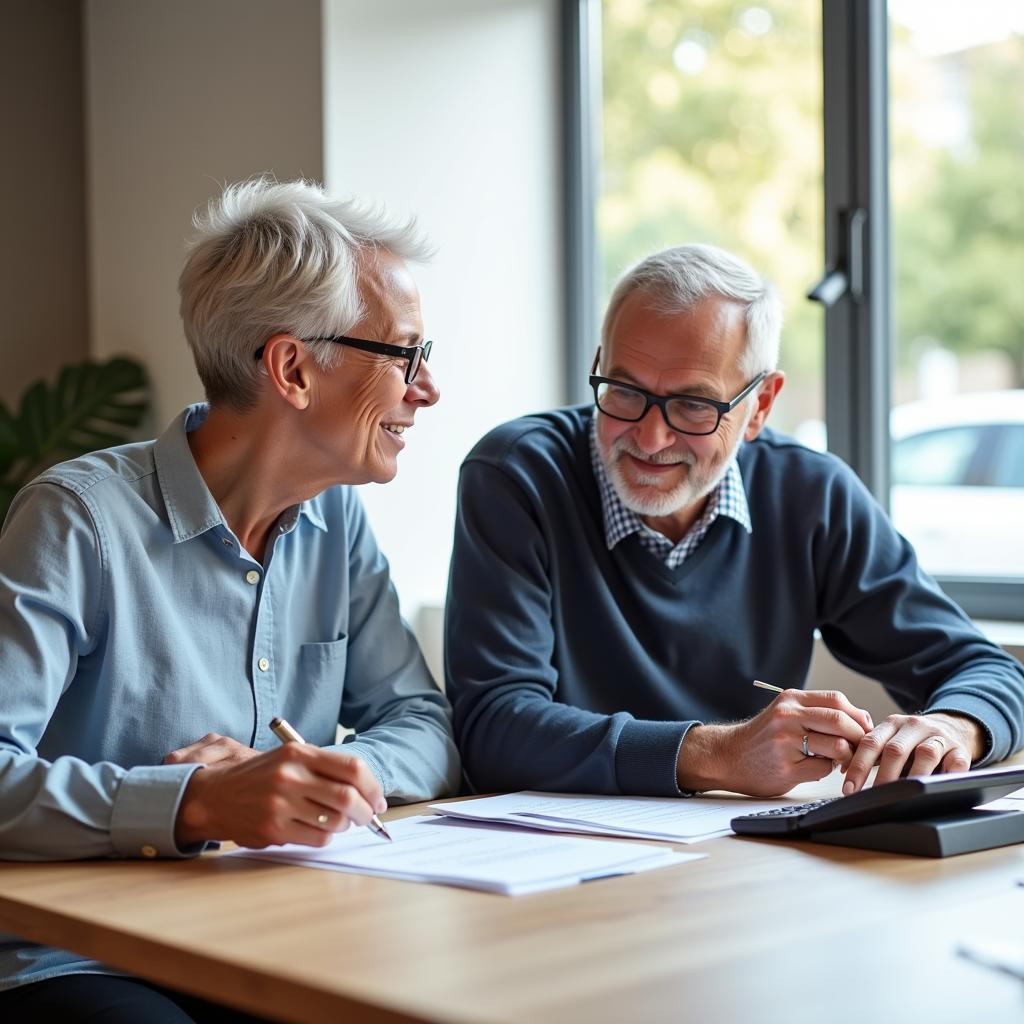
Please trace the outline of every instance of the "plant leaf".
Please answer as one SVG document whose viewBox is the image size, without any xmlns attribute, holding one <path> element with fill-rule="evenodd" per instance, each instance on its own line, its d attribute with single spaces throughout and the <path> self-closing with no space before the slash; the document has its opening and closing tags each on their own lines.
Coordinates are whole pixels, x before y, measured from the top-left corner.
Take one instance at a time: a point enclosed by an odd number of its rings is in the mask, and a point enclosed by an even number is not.
<svg viewBox="0 0 1024 1024">
<path fill-rule="evenodd" d="M 51 388 L 43 381 L 34 382 L 22 396 L 17 416 L 13 417 L 4 409 L 0 409 L 0 511 L 5 511 L 10 497 L 4 489 L 22 485 L 35 473 L 63 457 L 73 457 L 99 448 L 122 444 L 130 439 L 130 429 L 138 426 L 149 407 L 147 378 L 143 367 L 133 360 L 117 357 L 103 363 L 89 361 L 64 367 Z M 11 471 L 16 463 L 22 471 L 16 478 Z"/>
</svg>

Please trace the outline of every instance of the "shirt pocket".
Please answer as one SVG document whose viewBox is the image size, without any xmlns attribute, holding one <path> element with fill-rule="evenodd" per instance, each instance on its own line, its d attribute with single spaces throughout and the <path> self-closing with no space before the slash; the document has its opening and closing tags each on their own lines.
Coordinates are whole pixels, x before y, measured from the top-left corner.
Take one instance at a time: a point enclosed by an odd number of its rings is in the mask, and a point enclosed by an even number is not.
<svg viewBox="0 0 1024 1024">
<path fill-rule="evenodd" d="M 299 650 L 299 663 L 300 681 L 304 683 L 308 680 L 320 679 L 325 675 L 341 682 L 344 678 L 347 656 L 348 636 L 344 635 L 333 641 L 301 644 Z M 339 695 L 341 689 L 339 684 Z"/>
<path fill-rule="evenodd" d="M 302 710 L 300 717 L 306 723 L 309 735 L 303 733 L 308 741 L 322 745 L 335 742 L 334 729 L 338 721 L 343 697 L 347 658 L 348 636 L 343 636 L 333 641 L 301 644 L 299 648 L 297 689 L 299 704 Z"/>
</svg>

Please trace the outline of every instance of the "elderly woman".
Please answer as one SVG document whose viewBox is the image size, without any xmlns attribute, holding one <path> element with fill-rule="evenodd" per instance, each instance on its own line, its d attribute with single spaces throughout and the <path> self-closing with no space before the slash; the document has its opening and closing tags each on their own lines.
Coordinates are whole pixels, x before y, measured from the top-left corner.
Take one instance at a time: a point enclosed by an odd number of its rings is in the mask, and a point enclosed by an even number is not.
<svg viewBox="0 0 1024 1024">
<path fill-rule="evenodd" d="M 413 229 L 307 184 L 255 181 L 229 187 L 203 216 L 179 283 L 184 328 L 209 403 L 186 408 L 157 440 L 94 453 L 46 471 L 18 495 L 0 539 L 0 858 L 39 860 L 96 857 L 179 857 L 198 854 L 210 840 L 231 840 L 249 847 L 291 842 L 319 846 L 350 825 L 365 825 L 391 801 L 423 800 L 452 790 L 459 773 L 448 708 L 403 620 L 384 560 L 351 484 L 391 481 L 417 412 L 437 402 L 416 288 L 405 261 L 424 258 L 424 245 Z M 130 980 L 93 961 L 0 935 L 0 996 L 0 1018 L 102 1021 L 214 1019 Z M 287 719 L 308 743 L 282 745 L 269 727 L 276 715 Z M 350 743 L 335 744 L 338 723 L 355 731 Z M 129 1001 L 124 1017 L 99 1006 Z"/>
</svg>

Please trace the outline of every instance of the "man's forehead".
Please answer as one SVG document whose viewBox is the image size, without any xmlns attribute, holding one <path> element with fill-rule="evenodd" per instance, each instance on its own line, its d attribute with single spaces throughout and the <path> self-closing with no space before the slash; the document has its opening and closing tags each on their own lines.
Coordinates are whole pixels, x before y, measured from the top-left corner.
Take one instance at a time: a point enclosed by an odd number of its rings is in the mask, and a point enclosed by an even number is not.
<svg viewBox="0 0 1024 1024">
<path fill-rule="evenodd" d="M 610 339 L 608 358 L 615 364 L 625 362 L 655 369 L 686 369 L 702 363 L 698 353 L 683 345 L 666 351 L 659 347 L 653 346 L 642 337 L 620 336 Z"/>
<path fill-rule="evenodd" d="M 712 297 L 687 310 L 673 314 L 660 313 L 647 295 L 633 292 L 623 303 L 611 326 L 607 349 L 602 360 L 604 372 L 625 377 L 643 376 L 653 382 L 655 374 L 659 383 L 672 389 L 676 384 L 685 383 L 689 391 L 707 385 L 702 390 L 718 391 L 721 378 L 732 377 L 746 338 L 745 309 L 742 304 L 719 297 Z"/>
<path fill-rule="evenodd" d="M 609 335 L 627 337 L 642 341 L 646 337 L 660 342 L 668 335 L 674 335 L 685 341 L 689 336 L 721 338 L 732 335 L 737 331 L 745 333 L 745 304 L 721 296 L 712 295 L 679 312 L 666 312 L 655 299 L 642 290 L 636 290 L 625 298 L 614 315 Z"/>
</svg>

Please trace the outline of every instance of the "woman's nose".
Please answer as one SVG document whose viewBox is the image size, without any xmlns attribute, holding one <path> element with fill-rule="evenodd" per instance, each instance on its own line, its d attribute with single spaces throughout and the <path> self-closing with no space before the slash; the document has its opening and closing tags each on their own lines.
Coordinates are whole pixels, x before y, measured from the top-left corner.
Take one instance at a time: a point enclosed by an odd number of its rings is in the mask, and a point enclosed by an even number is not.
<svg viewBox="0 0 1024 1024">
<path fill-rule="evenodd" d="M 407 400 L 416 404 L 427 406 L 431 406 L 439 400 L 440 392 L 435 379 L 428 364 L 425 360 L 420 363 L 415 379 L 408 387 L 407 394 Z"/>
</svg>

